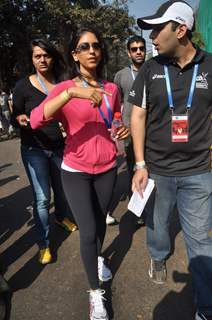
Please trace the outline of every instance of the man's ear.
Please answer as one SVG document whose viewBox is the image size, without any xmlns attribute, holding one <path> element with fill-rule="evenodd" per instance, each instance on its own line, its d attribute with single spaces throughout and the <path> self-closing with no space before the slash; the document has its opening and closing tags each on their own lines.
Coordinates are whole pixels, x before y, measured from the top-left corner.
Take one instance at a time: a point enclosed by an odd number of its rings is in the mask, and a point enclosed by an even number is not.
<svg viewBox="0 0 212 320">
<path fill-rule="evenodd" d="M 178 26 L 176 30 L 176 34 L 178 39 L 180 40 L 181 39 L 185 36 L 188 29 L 186 25 L 182 24 Z"/>
<path fill-rule="evenodd" d="M 127 50 L 128 57 L 131 58 L 131 55 L 129 50 Z"/>
</svg>

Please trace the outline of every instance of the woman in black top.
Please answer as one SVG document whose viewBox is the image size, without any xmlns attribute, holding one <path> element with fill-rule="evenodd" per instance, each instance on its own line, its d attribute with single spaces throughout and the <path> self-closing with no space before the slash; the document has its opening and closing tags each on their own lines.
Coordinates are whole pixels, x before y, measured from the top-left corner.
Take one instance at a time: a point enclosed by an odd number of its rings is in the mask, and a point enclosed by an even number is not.
<svg viewBox="0 0 212 320">
<path fill-rule="evenodd" d="M 63 79 L 65 66 L 64 61 L 61 55 L 52 44 L 42 39 L 31 41 L 31 59 L 34 72 L 30 76 L 20 80 L 16 85 L 13 96 L 13 116 L 20 127 L 21 145 L 21 152 L 23 163 L 33 191 L 34 198 L 33 213 L 36 227 L 38 232 L 40 253 L 39 258 L 40 263 L 45 264 L 50 262 L 52 258 L 49 246 L 49 228 L 48 217 L 51 194 L 51 186 L 54 193 L 54 198 L 56 222 L 69 231 L 74 231 L 78 228 L 69 219 L 70 211 L 65 198 L 61 184 L 60 169 L 62 161 L 64 142 L 64 138 L 58 122 L 54 121 L 50 122 L 43 128 L 34 130 L 30 128 L 29 118 L 31 110 L 40 104 L 46 97 L 55 84 Z"/>
</svg>

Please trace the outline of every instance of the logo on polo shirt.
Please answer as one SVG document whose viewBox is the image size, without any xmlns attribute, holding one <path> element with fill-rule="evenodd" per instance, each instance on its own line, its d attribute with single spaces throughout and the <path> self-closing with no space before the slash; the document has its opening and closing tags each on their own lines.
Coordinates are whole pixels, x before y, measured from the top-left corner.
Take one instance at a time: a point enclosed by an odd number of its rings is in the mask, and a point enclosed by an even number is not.
<svg viewBox="0 0 212 320">
<path fill-rule="evenodd" d="M 208 73 L 206 73 L 202 72 L 201 75 L 197 76 L 196 79 L 196 88 L 204 89 L 208 89 L 208 83 L 207 79 Z"/>
<path fill-rule="evenodd" d="M 164 74 L 155 74 L 152 76 L 152 80 L 158 79 L 162 79 L 166 77 L 165 76 Z"/>
<path fill-rule="evenodd" d="M 135 97 L 136 94 L 134 90 L 131 90 L 129 94 L 129 96 L 134 97 Z"/>
</svg>

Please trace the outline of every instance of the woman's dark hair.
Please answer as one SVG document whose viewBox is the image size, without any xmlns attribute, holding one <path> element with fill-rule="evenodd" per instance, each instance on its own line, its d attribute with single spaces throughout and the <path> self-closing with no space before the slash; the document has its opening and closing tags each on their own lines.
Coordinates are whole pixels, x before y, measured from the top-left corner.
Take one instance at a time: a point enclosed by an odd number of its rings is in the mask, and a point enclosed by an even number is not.
<svg viewBox="0 0 212 320">
<path fill-rule="evenodd" d="M 64 59 L 62 55 L 56 48 L 52 43 L 44 39 L 35 39 L 30 42 L 30 64 L 31 70 L 29 71 L 36 73 L 36 71 L 32 61 L 33 47 L 37 46 L 41 48 L 47 52 L 52 58 L 53 60 L 53 64 L 52 71 L 56 81 L 59 82 L 65 79 L 66 67 L 66 65 Z"/>
<path fill-rule="evenodd" d="M 80 74 L 79 62 L 74 61 L 72 54 L 75 50 L 82 35 L 88 32 L 93 33 L 96 37 L 101 47 L 101 53 L 102 55 L 101 60 L 98 65 L 96 70 L 97 76 L 98 77 L 102 77 L 104 66 L 107 63 L 108 59 L 107 49 L 105 44 L 103 40 L 99 34 L 93 27 L 87 26 L 82 26 L 84 27 L 80 27 L 77 31 L 72 33 L 72 35 L 68 48 L 67 56 L 67 60 L 69 68 L 69 77 L 72 79 Z"/>
</svg>

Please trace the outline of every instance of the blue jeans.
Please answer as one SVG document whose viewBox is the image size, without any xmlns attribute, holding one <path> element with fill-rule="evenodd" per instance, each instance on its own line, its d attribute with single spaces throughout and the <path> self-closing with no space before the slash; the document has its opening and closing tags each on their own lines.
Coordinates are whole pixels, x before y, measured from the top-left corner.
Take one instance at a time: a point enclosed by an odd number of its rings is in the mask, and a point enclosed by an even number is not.
<svg viewBox="0 0 212 320">
<path fill-rule="evenodd" d="M 22 160 L 32 188 L 34 200 L 33 209 L 33 213 L 38 236 L 38 243 L 40 248 L 45 248 L 49 246 L 49 227 L 48 216 L 51 197 L 51 186 L 54 194 L 54 202 L 56 219 L 60 221 L 66 216 L 71 216 L 71 213 L 63 191 L 61 180 L 61 166 L 63 150 L 58 150 L 55 152 L 38 148 L 21 145 L 21 150 Z"/>
<path fill-rule="evenodd" d="M 170 244 L 169 227 L 170 215 L 173 211 L 175 204 L 177 204 L 178 213 L 187 249 L 189 261 L 189 268 L 192 274 L 195 293 L 195 297 L 198 311 L 207 314 L 212 315 L 212 239 L 209 234 L 212 226 L 212 173 L 208 172 L 203 174 L 183 177 L 170 177 L 151 174 L 150 177 L 155 181 L 156 187 L 154 203 L 154 210 L 147 215 L 147 243 L 151 257 L 155 260 L 162 260 L 166 259 L 170 252 Z"/>
</svg>

